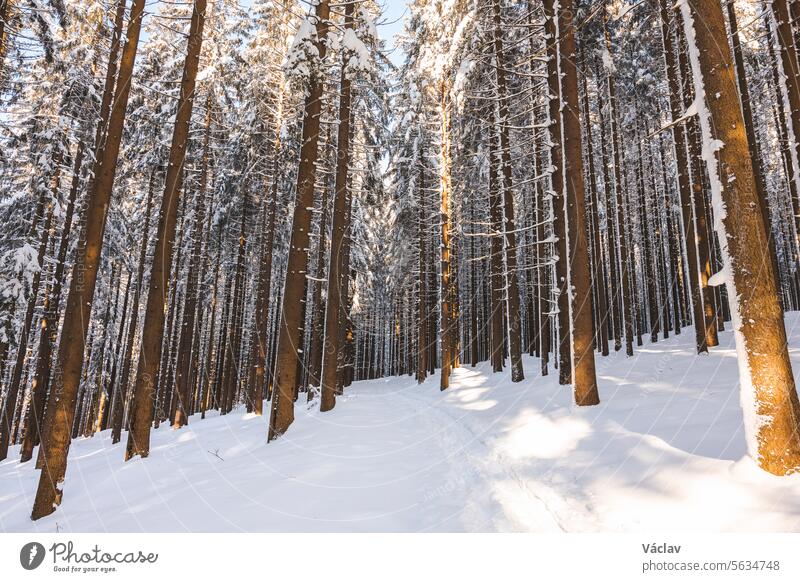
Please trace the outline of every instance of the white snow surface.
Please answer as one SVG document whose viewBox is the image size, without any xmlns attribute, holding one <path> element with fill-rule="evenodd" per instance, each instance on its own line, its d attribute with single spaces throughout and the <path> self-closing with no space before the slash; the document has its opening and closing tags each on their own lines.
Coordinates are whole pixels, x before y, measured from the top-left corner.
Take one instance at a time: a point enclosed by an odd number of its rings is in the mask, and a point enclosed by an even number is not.
<svg viewBox="0 0 800 582">
<path fill-rule="evenodd" d="M 33 523 L 29 518 L 38 475 L 32 463 L 18 464 L 18 445 L 0 465 L 0 532 L 200 532 L 275 531 L 330 532 L 482 532 L 505 531 L 558 532 L 637 532 L 800 531 L 800 475 L 780 478 L 761 471 L 747 455 L 732 333 L 721 333 L 721 345 L 708 356 L 695 356 L 691 328 L 679 336 L 641 347 L 631 359 L 622 352 L 597 360 L 602 404 L 583 409 L 573 406 L 570 388 L 557 385 L 557 373 L 541 378 L 537 359 L 525 357 L 526 381 L 512 385 L 508 374 L 492 374 L 488 364 L 455 370 L 450 389 L 440 393 L 438 374 L 420 386 L 410 377 L 355 383 L 329 413 L 321 414 L 314 406 L 298 403 L 296 420 L 285 437 L 266 445 L 266 417 L 249 416 L 238 409 L 228 416 L 191 417 L 189 426 L 176 431 L 165 425 L 154 431 L 150 458 L 123 463 L 124 442 L 111 446 L 109 431 L 73 442 L 62 504 L 53 515 Z M 795 371 L 800 369 L 800 314 L 787 315 Z"/>
</svg>

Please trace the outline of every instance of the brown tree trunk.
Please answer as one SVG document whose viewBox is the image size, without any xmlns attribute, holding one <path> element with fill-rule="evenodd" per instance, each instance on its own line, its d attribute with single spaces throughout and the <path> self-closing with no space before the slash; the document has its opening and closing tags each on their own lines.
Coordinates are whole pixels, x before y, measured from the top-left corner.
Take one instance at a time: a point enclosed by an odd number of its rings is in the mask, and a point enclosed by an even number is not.
<svg viewBox="0 0 800 582">
<path fill-rule="evenodd" d="M 56 155 L 54 160 L 55 166 L 51 189 L 51 199 L 42 207 L 43 221 L 39 235 L 39 245 L 37 257 L 37 263 L 38 269 L 34 272 L 31 283 L 25 316 L 19 331 L 19 338 L 16 358 L 2 414 L 2 424 L 0 424 L 0 460 L 7 459 L 8 449 L 14 436 L 12 430 L 14 423 L 17 407 L 17 402 L 22 384 L 23 374 L 27 357 L 28 343 L 33 323 L 33 319 L 38 297 L 45 257 L 50 240 L 53 215 L 53 204 L 57 197 L 60 178 L 61 155 Z M 34 230 L 38 221 L 35 217 L 34 222 Z"/>
<path fill-rule="evenodd" d="M 189 279 L 186 293 L 187 301 L 185 307 L 179 342 L 175 388 L 178 399 L 173 424 L 174 429 L 188 424 L 191 374 L 194 350 L 192 345 L 196 340 L 195 320 L 199 296 L 199 279 L 198 272 L 200 268 L 203 231 L 205 226 L 206 200 L 210 158 L 211 106 L 211 94 L 209 93 L 206 100 L 206 113 L 200 177 L 194 216 L 192 251 L 189 261 L 188 274 Z"/>
<path fill-rule="evenodd" d="M 566 230 L 564 196 L 564 180 L 561 105 L 561 90 L 557 30 L 557 16 L 553 0 L 545 0 L 544 5 L 545 20 L 544 27 L 547 38 L 554 40 L 547 45 L 548 110 L 549 114 L 550 170 L 551 189 L 556 256 L 555 267 L 554 296 L 556 300 L 558 332 L 558 356 L 559 384 L 568 385 L 571 380 L 571 357 L 569 340 L 568 263 L 568 244 Z"/>
<path fill-rule="evenodd" d="M 429 262 L 427 240 L 429 234 L 428 227 L 427 197 L 425 190 L 426 186 L 425 175 L 424 156 L 420 154 L 418 182 L 417 188 L 418 192 L 418 233 L 419 255 L 417 340 L 417 382 L 420 384 L 424 382 L 427 376 L 429 364 L 428 360 L 429 354 L 429 345 L 433 340 L 428 334 L 430 315 L 428 311 L 428 266 Z"/>
<path fill-rule="evenodd" d="M 692 208 L 695 227 L 695 239 L 697 250 L 697 261 L 698 281 L 702 310 L 703 341 L 705 346 L 714 347 L 718 345 L 714 291 L 707 283 L 712 275 L 711 254 L 709 231 L 709 220 L 704 189 L 706 182 L 702 160 L 702 151 L 700 130 L 696 119 L 692 118 L 687 121 L 688 166 L 691 172 Z M 694 94 L 691 85 L 691 74 L 687 51 L 682 49 L 679 53 L 679 63 L 684 76 L 685 85 L 683 90 L 684 106 L 688 108 L 694 102 Z"/>
<path fill-rule="evenodd" d="M 597 323 L 595 331 L 596 347 L 604 357 L 609 354 L 608 343 L 608 323 L 611 317 L 606 295 L 606 289 L 605 276 L 599 217 L 599 199 L 597 188 L 594 160 L 594 154 L 587 79 L 583 76 L 583 106 L 585 118 L 587 153 L 590 198 L 591 202 L 590 210 L 591 216 L 591 236 L 594 253 L 593 268 L 593 285 L 596 297 L 595 309 L 597 313 Z"/>
<path fill-rule="evenodd" d="M 102 421 L 98 430 L 106 430 L 111 421 L 111 417 L 115 400 L 120 398 L 120 394 L 117 381 L 117 373 L 122 349 L 125 343 L 125 324 L 128 312 L 128 308 L 130 296 L 130 290 L 132 277 L 132 273 L 128 270 L 127 275 L 124 298 L 120 319 L 119 327 L 115 344 L 115 349 L 111 374 L 109 380 L 109 395 L 106 406 L 102 412 Z"/>
<path fill-rule="evenodd" d="M 119 397 L 114 401 L 112 411 L 112 443 L 115 444 L 120 441 L 125 408 L 129 400 L 129 384 L 133 353 L 134 342 L 138 329 L 139 303 L 143 284 L 144 270 L 148 247 L 155 183 L 156 170 L 154 167 L 150 176 L 140 250 L 135 291 L 133 296 L 131 318 L 122 365 L 119 390 Z"/>
<path fill-rule="evenodd" d="M 66 307 L 55 378 L 56 406 L 50 427 L 48 442 L 44 443 L 44 464 L 32 513 L 33 520 L 52 514 L 61 501 L 62 492 L 59 488 L 64 479 L 70 442 L 70 429 L 74 418 L 77 393 L 83 364 L 83 355 L 89 319 L 86 309 L 92 303 L 102 247 L 107 211 L 115 177 L 123 127 L 143 15 L 144 0 L 133 0 L 126 42 L 121 58 L 116 93 L 109 120 L 108 136 L 106 140 L 99 173 L 89 196 L 86 217 L 85 245 L 78 249 Z"/>
<path fill-rule="evenodd" d="M 143 328 L 141 347 L 131 406 L 130 430 L 126 447 L 125 460 L 129 460 L 135 456 L 147 457 L 149 453 L 150 429 L 153 418 L 154 400 L 154 381 L 158 374 L 159 359 L 164 332 L 165 306 L 168 290 L 167 282 L 171 272 L 174 239 L 177 223 L 178 205 L 182 190 L 183 168 L 188 141 L 189 128 L 195 94 L 195 82 L 198 70 L 206 10 L 206 0 L 195 0 L 192 13 L 185 61 L 165 182 L 165 187 L 160 212 Z"/>
<path fill-rule="evenodd" d="M 319 233 L 319 239 L 317 251 L 317 262 L 315 273 L 314 289 L 312 299 L 312 308 L 310 338 L 310 350 L 308 368 L 308 387 L 320 388 L 324 338 L 324 323 L 325 307 L 322 294 L 323 287 L 322 280 L 325 274 L 327 242 L 328 200 L 328 186 L 327 181 L 322 188 Z M 310 400 L 314 394 L 313 390 L 308 390 L 308 399 Z"/>
<path fill-rule="evenodd" d="M 351 155 L 351 100 L 352 82 L 345 66 L 350 55 L 343 54 L 340 88 L 339 116 L 332 224 L 331 231 L 330 258 L 328 262 L 327 301 L 325 315 L 325 338 L 322 363 L 320 411 L 330 411 L 335 405 L 343 339 L 342 329 L 348 316 L 343 310 L 346 300 L 342 295 L 347 292 L 348 273 L 345 269 L 347 262 L 345 252 L 349 255 L 349 246 L 344 239 L 348 233 L 351 201 L 348 186 Z M 345 8 L 345 29 L 352 29 L 354 24 L 354 3 L 348 3 Z"/>
<path fill-rule="evenodd" d="M 572 290 L 571 294 L 570 315 L 571 319 L 572 379 L 575 403 L 582 406 L 599 404 L 595 368 L 592 317 L 591 281 L 588 252 L 580 118 L 577 71 L 575 66 L 576 50 L 572 0 L 562 0 L 559 22 L 562 85 L 564 152 L 566 187 L 565 191 L 567 220 L 569 225 L 568 232 L 570 271 L 569 286 Z"/>
<path fill-rule="evenodd" d="M 720 221 L 723 231 L 719 233 L 726 265 L 728 294 L 734 303 L 734 325 L 745 412 L 745 429 L 750 442 L 751 453 L 763 469 L 778 476 L 800 471 L 800 407 L 789 357 L 782 310 L 779 303 L 775 275 L 769 255 L 767 235 L 761 213 L 750 154 L 721 4 L 715 0 L 681 4 L 688 43 L 699 50 L 692 51 L 691 62 L 696 87 L 714 98 L 707 100 L 708 111 L 705 116 L 701 110 L 701 125 L 704 143 L 719 143 L 720 147 L 706 159 L 715 203 L 724 205 L 725 212 Z M 702 26 L 702 34 L 697 34 L 697 26 Z"/>
<path fill-rule="evenodd" d="M 521 382 L 524 378 L 522 356 L 520 294 L 518 285 L 516 232 L 510 139 L 509 134 L 510 110 L 506 74 L 507 65 L 502 36 L 503 25 L 500 4 L 500 0 L 493 0 L 494 46 L 498 92 L 499 133 L 503 202 L 504 222 L 502 230 L 504 237 L 509 348 L 511 363 L 511 382 Z"/>
<path fill-rule="evenodd" d="M 298 298 L 304 293 L 308 264 L 308 254 L 311 213 L 316 183 L 316 166 L 319 150 L 320 118 L 324 85 L 320 71 L 310 79 L 310 87 L 305 102 L 300 161 L 297 178 L 296 197 L 284 290 L 276 358 L 276 380 L 273 393 L 268 434 L 268 442 L 284 434 L 294 420 L 294 396 L 299 358 L 296 350 L 300 347 L 302 339 L 300 334 L 302 306 Z M 321 0 L 316 6 L 316 30 L 318 39 L 324 39 L 328 36 L 330 8 L 328 0 Z M 317 42 L 317 49 L 320 62 L 324 60 L 327 49 L 326 42 Z"/>
<path fill-rule="evenodd" d="M 624 328 L 626 351 L 627 356 L 633 356 L 634 310 L 634 295 L 630 279 L 631 273 L 630 265 L 631 261 L 627 232 L 627 214 L 624 210 L 624 187 L 622 169 L 623 157 L 618 125 L 617 101 L 616 86 L 613 71 L 607 71 L 607 78 L 609 105 L 610 128 L 614 163 L 614 183 L 616 210 L 616 226 L 620 259 L 620 275 L 622 290 L 621 317 Z M 607 10 L 607 4 L 604 4 L 604 33 L 606 50 L 611 53 L 611 39 L 607 24 L 609 17 Z"/>
<path fill-rule="evenodd" d="M 45 409 L 50 413 L 48 393 L 50 385 L 52 350 L 57 338 L 61 295 L 66 261 L 69 245 L 77 193 L 80 183 L 80 172 L 83 161 L 83 142 L 79 142 L 74 162 L 72 182 L 67 203 L 56 265 L 51 285 L 45 297 L 44 314 L 42 318 L 38 353 L 32 389 L 33 394 L 31 403 L 33 420 L 29 425 L 23 439 L 20 462 L 26 462 L 32 458 L 33 448 L 41 442 L 46 420 Z"/>
<path fill-rule="evenodd" d="M 796 188 L 800 186 L 800 178 L 797 174 L 800 170 L 798 164 L 800 133 L 800 66 L 795 46 L 787 0 L 769 0 L 776 24 L 775 34 L 777 38 L 781 64 L 783 69 L 783 81 L 787 94 L 790 111 L 785 112 L 789 117 L 786 132 L 788 145 L 795 174 L 787 177 L 796 183 Z M 800 217 L 795 217 L 796 228 L 800 231 Z M 772 42 L 771 36 L 766 42 Z"/>
<path fill-rule="evenodd" d="M 770 256 L 774 272 L 777 278 L 779 272 L 773 227 L 764 170 L 760 155 L 761 148 L 756 133 L 749 88 L 747 80 L 739 35 L 738 24 L 734 0 L 726 0 L 727 13 L 731 36 L 732 52 L 736 68 L 736 78 L 741 100 L 741 105 L 754 173 L 755 177 L 760 209 L 768 237 Z M 792 7 L 800 7 L 800 3 L 794 1 Z"/>
<path fill-rule="evenodd" d="M 270 299 L 271 295 L 273 254 L 279 190 L 279 183 L 278 154 L 280 150 L 280 137 L 282 92 L 278 104 L 279 112 L 275 119 L 275 139 L 272 147 L 271 190 L 266 230 L 262 244 L 254 335 L 252 339 L 251 356 L 251 374 L 250 387 L 254 413 L 260 417 L 263 412 L 263 394 L 266 377 L 267 347 Z"/>
<path fill-rule="evenodd" d="M 440 203 L 441 245 L 440 259 L 441 263 L 440 287 L 441 299 L 441 326 L 440 330 L 441 358 L 440 390 L 446 390 L 449 386 L 449 379 L 453 366 L 455 343 L 453 339 L 453 302 L 451 280 L 451 203 L 452 189 L 451 164 L 451 102 L 447 80 L 442 80 L 440 87 L 440 124 L 441 140 L 440 163 Z"/>
<path fill-rule="evenodd" d="M 502 203 L 499 190 L 497 161 L 498 157 L 497 146 L 497 138 L 494 125 L 489 124 L 489 145 L 488 149 L 489 161 L 489 215 L 491 228 L 490 247 L 490 320 L 491 324 L 490 339 L 491 346 L 490 353 L 490 359 L 494 373 L 502 372 L 504 364 L 504 345 L 503 324 L 505 312 L 503 298 L 502 217 Z"/>
<path fill-rule="evenodd" d="M 673 42 L 673 38 L 669 26 L 669 13 L 668 0 L 659 0 L 662 41 L 664 48 L 665 65 L 669 86 L 668 94 L 671 114 L 673 142 L 683 227 L 683 232 L 686 249 L 690 290 L 695 328 L 696 353 L 703 353 L 708 351 L 705 333 L 703 302 L 699 278 L 699 264 L 698 249 L 693 210 L 693 196 L 691 188 L 689 165 L 687 154 L 687 141 L 686 124 L 677 122 L 683 115 L 681 100 L 681 82 L 679 76 L 678 60 L 676 56 L 678 49 Z"/>
</svg>

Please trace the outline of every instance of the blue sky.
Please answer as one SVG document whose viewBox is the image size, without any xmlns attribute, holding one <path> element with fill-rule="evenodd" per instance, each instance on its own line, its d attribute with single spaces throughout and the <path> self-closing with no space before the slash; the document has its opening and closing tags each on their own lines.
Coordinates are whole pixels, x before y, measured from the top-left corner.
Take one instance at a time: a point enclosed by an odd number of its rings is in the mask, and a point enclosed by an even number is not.
<svg viewBox="0 0 800 582">
<path fill-rule="evenodd" d="M 385 8 L 383 20 L 387 23 L 379 26 L 379 32 L 391 45 L 394 35 L 401 31 L 403 27 L 403 17 L 407 10 L 407 4 L 406 0 L 382 0 Z M 403 56 L 395 52 L 391 55 L 394 63 L 399 66 Z"/>
</svg>

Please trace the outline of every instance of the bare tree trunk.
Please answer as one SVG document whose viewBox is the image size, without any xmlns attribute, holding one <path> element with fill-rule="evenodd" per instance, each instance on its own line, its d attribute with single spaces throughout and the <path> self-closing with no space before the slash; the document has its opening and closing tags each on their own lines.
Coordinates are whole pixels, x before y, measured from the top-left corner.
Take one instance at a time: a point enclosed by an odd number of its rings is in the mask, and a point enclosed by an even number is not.
<svg viewBox="0 0 800 582">
<path fill-rule="evenodd" d="M 40 443 L 45 432 L 44 428 L 47 421 L 46 410 L 51 414 L 48 391 L 50 386 L 52 351 L 57 339 L 60 303 L 66 260 L 68 252 L 76 199 L 80 181 L 80 171 L 83 161 L 83 142 L 79 142 L 76 153 L 71 187 L 67 203 L 56 265 L 52 281 L 45 298 L 44 313 L 41 322 L 39 349 L 32 388 L 33 394 L 31 403 L 33 419 L 26 431 L 21 450 L 21 463 L 32 459 L 33 448 Z"/>
<path fill-rule="evenodd" d="M 310 338 L 310 350 L 308 368 L 308 386 L 320 388 L 322 361 L 324 346 L 324 318 L 326 306 L 323 302 L 322 291 L 323 287 L 322 280 L 325 273 L 327 242 L 328 200 L 328 187 L 327 182 L 322 188 L 318 247 L 313 296 L 312 297 L 312 308 Z M 311 399 L 314 392 L 308 389 L 308 398 Z"/>
<path fill-rule="evenodd" d="M 17 407 L 17 399 L 19 395 L 27 356 L 29 338 L 38 297 L 45 257 L 51 234 L 54 201 L 57 197 L 57 193 L 60 181 L 60 172 L 61 156 L 56 153 L 54 161 L 55 166 L 51 189 L 51 198 L 42 206 L 43 222 L 39 236 L 39 245 L 37 257 L 37 268 L 32 277 L 25 316 L 19 331 L 19 338 L 16 358 L 2 414 L 2 423 L 0 427 L 0 461 L 7 458 L 9 446 L 12 442 L 13 436 L 12 430 Z M 34 218 L 34 230 L 38 221 Z"/>
<path fill-rule="evenodd" d="M 754 173 L 759 201 L 760 209 L 768 237 L 770 256 L 774 273 L 777 278 L 779 273 L 774 234 L 775 230 L 772 221 L 769 205 L 768 194 L 762 161 L 760 155 L 761 148 L 756 134 L 752 109 L 752 105 L 739 36 L 738 24 L 734 0 L 726 0 L 726 4 L 728 19 L 731 35 L 732 52 L 736 68 L 736 78 L 741 100 L 741 105 Z M 794 1 L 791 8 L 800 7 L 800 3 Z M 800 75 L 800 70 L 796 71 Z"/>
<path fill-rule="evenodd" d="M 429 259 L 428 255 L 427 238 L 429 234 L 427 226 L 428 218 L 425 173 L 424 154 L 419 161 L 418 192 L 418 231 L 419 253 L 418 298 L 417 345 L 417 382 L 421 384 L 426 380 L 429 364 L 428 360 L 429 352 L 429 343 L 435 340 L 428 335 L 430 313 L 428 311 L 428 267 Z"/>
<path fill-rule="evenodd" d="M 590 212 L 592 217 L 591 228 L 592 247 L 594 251 L 593 272 L 593 284 L 596 294 L 595 309 L 597 313 L 597 323 L 595 331 L 596 347 L 604 357 L 609 354 L 608 343 L 608 323 L 611 317 L 606 295 L 605 271 L 604 270 L 599 217 L 599 200 L 597 189 L 594 161 L 594 154 L 588 88 L 586 76 L 583 76 L 583 105 L 585 118 L 587 153 L 590 198 L 591 202 Z"/>
<path fill-rule="evenodd" d="M 339 116 L 332 224 L 331 229 L 331 241 L 328 265 L 327 298 L 324 329 L 325 337 L 322 362 L 320 411 L 328 411 L 334 407 L 337 390 L 339 365 L 341 360 L 343 330 L 347 317 L 343 309 L 347 298 L 342 298 L 347 291 L 348 273 L 345 268 L 349 258 L 349 244 L 344 240 L 348 234 L 351 201 L 348 186 L 351 155 L 352 82 L 346 68 L 346 60 L 350 56 L 343 53 L 340 87 Z M 344 29 L 352 29 L 354 25 L 353 13 L 354 5 L 349 2 L 345 8 Z"/>
<path fill-rule="evenodd" d="M 156 169 L 154 168 L 151 172 L 149 183 L 144 222 L 137 273 L 136 285 L 133 297 L 131 319 L 123 360 L 119 391 L 119 396 L 113 404 L 112 413 L 112 443 L 115 444 L 120 441 L 125 407 L 129 399 L 129 385 L 134 343 L 138 328 L 139 302 L 143 284 L 144 271 L 149 239 L 149 228 L 152 214 Z"/>
<path fill-rule="evenodd" d="M 198 272 L 200 268 L 203 231 L 205 226 L 206 200 L 210 158 L 211 110 L 211 94 L 209 93 L 206 100 L 206 114 L 199 185 L 194 215 L 193 246 L 188 269 L 187 301 L 185 307 L 185 313 L 182 323 L 179 344 L 175 388 L 178 399 L 173 427 L 178 428 L 188 424 L 190 392 L 190 384 L 192 365 L 192 356 L 195 352 L 192 345 L 196 340 L 195 320 L 199 296 L 199 279 Z"/>
<path fill-rule="evenodd" d="M 158 375 L 159 358 L 164 333 L 165 307 L 168 290 L 167 282 L 171 272 L 179 200 L 181 195 L 185 155 L 188 143 L 188 135 L 195 94 L 195 83 L 198 70 L 206 10 L 206 0 L 195 0 L 192 13 L 185 61 L 165 182 L 165 188 L 160 211 L 142 335 L 142 341 L 131 406 L 130 430 L 126 447 L 125 460 L 129 460 L 135 456 L 147 457 L 149 453 L 150 429 L 153 418 L 154 400 L 154 380 Z"/>
<path fill-rule="evenodd" d="M 66 307 L 55 378 L 56 406 L 50 427 L 48 442 L 44 443 L 44 464 L 32 513 L 33 520 L 52 514 L 61 501 L 62 492 L 59 488 L 65 476 L 70 439 L 70 429 L 74 419 L 76 400 L 83 364 L 83 355 L 89 320 L 86 310 L 92 303 L 102 247 L 107 211 L 114 182 L 121 139 L 143 14 L 144 0 L 133 0 L 125 45 L 122 54 L 115 97 L 109 120 L 108 136 L 106 140 L 99 173 L 89 197 L 86 218 L 85 245 L 78 249 Z"/>
<path fill-rule="evenodd" d="M 505 313 L 502 296 L 503 292 L 502 225 L 502 203 L 499 190 L 497 160 L 498 156 L 497 147 L 497 137 L 493 124 L 489 124 L 489 145 L 488 149 L 489 161 L 489 209 L 491 230 L 490 245 L 490 285 L 491 289 L 490 300 L 491 309 L 490 314 L 491 327 L 490 338 L 491 345 L 490 356 L 493 372 L 497 373 L 502 372 L 504 364 L 504 345 L 503 322 Z"/>
<path fill-rule="evenodd" d="M 509 132 L 510 112 L 506 74 L 507 65 L 502 36 L 503 23 L 501 13 L 500 0 L 493 0 L 494 48 L 496 63 L 496 75 L 498 86 L 498 100 L 501 173 L 502 178 L 504 223 L 502 232 L 504 236 L 509 350 L 511 361 L 511 382 L 521 382 L 524 378 L 521 352 L 522 348 L 521 336 L 522 328 L 517 270 L 517 255 L 514 201 L 512 173 L 511 150 Z"/>
<path fill-rule="evenodd" d="M 566 186 L 565 190 L 568 231 L 570 273 L 569 286 L 572 290 L 570 306 L 571 332 L 572 379 L 575 403 L 582 406 L 599 404 L 595 368 L 592 317 L 591 282 L 588 252 L 582 154 L 577 71 L 575 64 L 576 52 L 572 0 L 563 0 L 559 18 L 559 42 L 562 79 L 562 113 Z"/>
<path fill-rule="evenodd" d="M 278 154 L 280 150 L 280 138 L 282 93 L 279 102 L 279 112 L 275 119 L 275 139 L 272 148 L 272 164 L 271 191 L 266 229 L 262 244 L 255 323 L 254 336 L 251 340 L 251 398 L 255 414 L 261 416 L 263 412 L 263 394 L 266 375 L 268 329 L 269 325 L 269 310 L 271 293 L 273 256 L 279 187 Z"/>
<path fill-rule="evenodd" d="M 451 102 L 447 80 L 442 80 L 440 87 L 440 124 L 441 140 L 440 163 L 440 200 L 441 248 L 440 252 L 441 270 L 440 292 L 441 296 L 441 327 L 440 331 L 441 345 L 441 360 L 440 391 L 449 388 L 449 379 L 453 366 L 453 360 L 455 344 L 453 340 L 453 302 L 451 280 L 451 198 L 452 194 L 450 125 L 451 121 Z"/>
<path fill-rule="evenodd" d="M 548 106 L 549 117 L 550 174 L 553 220 L 553 229 L 556 240 L 554 247 L 555 253 L 555 278 L 553 290 L 557 315 L 558 347 L 557 360 L 560 384 L 565 385 L 569 384 L 571 379 L 571 360 L 569 336 L 568 265 L 568 250 L 565 218 L 563 156 L 561 105 L 561 90 L 557 31 L 558 17 L 553 0 L 545 0 L 544 5 L 545 18 L 544 27 L 548 40 L 547 49 Z"/>
<path fill-rule="evenodd" d="M 750 154 L 721 4 L 716 0 L 681 4 L 688 44 L 697 50 L 690 50 L 692 70 L 698 97 L 715 96 L 702 106 L 700 117 L 704 143 L 719 144 L 706 158 L 715 203 L 726 209 L 719 222 L 728 294 L 734 302 L 734 328 L 739 354 L 738 358 L 745 410 L 745 426 L 750 442 L 750 452 L 764 470 L 777 475 L 784 475 L 800 471 L 800 407 L 789 357 L 783 315 L 778 299 L 776 280 L 769 255 L 767 235 L 761 213 Z M 702 33 L 698 34 L 697 26 L 702 26 Z"/>
<path fill-rule="evenodd" d="M 633 356 L 633 341 L 635 309 L 634 296 L 630 279 L 631 273 L 630 265 L 631 261 L 627 232 L 626 214 L 623 209 L 624 203 L 622 166 L 623 160 L 618 125 L 617 101 L 616 86 L 613 71 L 607 71 L 607 84 L 608 88 L 610 125 L 614 164 L 614 183 L 616 210 L 616 228 L 619 242 L 620 270 L 620 275 L 622 286 L 622 302 L 620 312 L 625 334 L 626 355 Z M 604 33 L 606 50 L 611 54 L 611 38 L 607 26 L 608 16 L 606 0 L 604 0 Z"/>
<path fill-rule="evenodd" d="M 320 117 L 324 84 L 321 76 L 316 74 L 311 77 L 309 91 L 306 97 L 299 167 L 297 177 L 296 198 L 283 298 L 283 304 L 276 357 L 276 380 L 272 398 L 268 437 L 270 441 L 284 434 L 294 420 L 294 395 L 297 377 L 298 357 L 297 350 L 301 343 L 300 331 L 302 312 L 302 305 L 298 299 L 304 291 L 308 266 L 309 233 L 311 224 L 311 211 L 316 183 L 316 167 L 319 151 Z M 316 7 L 316 25 L 317 39 L 324 39 L 328 36 L 330 7 L 328 0 L 320 0 Z M 327 50 L 326 42 L 317 42 L 319 62 L 324 61 Z"/>
<path fill-rule="evenodd" d="M 122 348 L 125 343 L 125 326 L 128 310 L 132 273 L 128 270 L 127 275 L 124 298 L 120 319 L 119 327 L 115 344 L 112 369 L 109 381 L 109 398 L 102 413 L 102 421 L 98 430 L 106 430 L 111 420 L 114 403 L 120 396 L 117 380 L 117 372 L 121 355 Z"/>
</svg>

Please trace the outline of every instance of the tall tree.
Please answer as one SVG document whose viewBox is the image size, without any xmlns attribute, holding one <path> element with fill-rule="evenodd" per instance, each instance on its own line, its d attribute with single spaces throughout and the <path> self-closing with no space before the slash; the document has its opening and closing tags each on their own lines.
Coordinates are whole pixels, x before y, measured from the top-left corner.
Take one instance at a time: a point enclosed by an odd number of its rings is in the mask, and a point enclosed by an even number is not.
<svg viewBox="0 0 800 582">
<path fill-rule="evenodd" d="M 763 469 L 779 476 L 800 471 L 800 405 L 790 363 L 782 311 L 778 300 L 776 280 L 769 254 L 768 239 L 761 213 L 751 158 L 721 3 L 717 0 L 699 3 L 682 0 L 680 7 L 688 43 L 696 95 L 706 101 L 699 106 L 699 116 L 703 137 L 706 164 L 711 182 L 714 207 L 718 213 L 716 220 L 724 261 L 723 275 L 733 304 L 734 329 L 739 355 L 739 368 L 746 429 L 751 454 Z"/>
<path fill-rule="evenodd" d="M 43 447 L 44 465 L 40 477 L 32 514 L 34 520 L 53 513 L 61 501 L 62 492 L 60 486 L 65 476 L 71 433 L 83 363 L 83 355 L 90 318 L 87 309 L 92 303 L 103 244 L 107 212 L 116 174 L 120 146 L 144 11 L 144 0 L 133 0 L 118 72 L 115 96 L 109 119 L 108 129 L 98 173 L 87 202 L 85 231 L 82 245 L 78 248 L 65 309 L 55 377 L 58 387 L 51 398 L 55 397 L 55 410 L 49 425 L 48 438 Z"/>
<path fill-rule="evenodd" d="M 130 426 L 125 456 L 126 461 L 136 456 L 145 457 L 149 456 L 150 434 L 154 408 L 154 382 L 158 375 L 159 358 L 164 334 L 165 304 L 169 290 L 168 282 L 172 268 L 173 244 L 176 232 L 179 203 L 183 187 L 184 165 L 195 94 L 195 89 L 206 14 L 206 0 L 194 0 L 185 60 L 165 181 L 165 187 L 160 212 L 146 306 L 141 348 L 134 386 Z"/>
<path fill-rule="evenodd" d="M 324 82 L 319 68 L 326 55 L 329 25 L 330 7 L 328 0 L 320 0 L 316 5 L 314 17 L 304 20 L 293 48 L 296 59 L 308 59 L 307 55 L 313 50 L 317 58 L 312 64 L 308 91 L 305 100 L 300 160 L 297 176 L 296 196 L 284 289 L 276 357 L 276 379 L 273 391 L 268 437 L 270 441 L 284 434 L 294 419 L 294 394 L 297 381 L 298 359 L 297 351 L 301 344 L 300 332 L 302 312 L 302 305 L 298 300 L 305 288 L 308 264 L 309 237 L 314 193 L 316 182 L 316 165 L 319 151 L 320 119 Z"/>
</svg>

